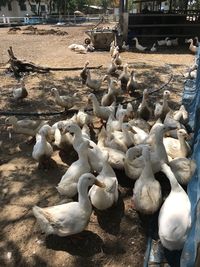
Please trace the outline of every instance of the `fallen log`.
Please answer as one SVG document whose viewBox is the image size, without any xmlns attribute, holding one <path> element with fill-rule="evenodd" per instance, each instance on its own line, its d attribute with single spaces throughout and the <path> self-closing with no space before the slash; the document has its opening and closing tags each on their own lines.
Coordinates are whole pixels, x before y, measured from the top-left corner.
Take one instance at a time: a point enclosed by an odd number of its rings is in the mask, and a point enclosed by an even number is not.
<svg viewBox="0 0 200 267">
<path fill-rule="evenodd" d="M 43 67 L 35 64 L 31 62 L 28 62 L 24 60 L 20 60 L 16 58 L 12 49 L 12 47 L 9 47 L 8 51 L 9 57 L 9 61 L 10 65 L 9 70 L 13 72 L 16 78 L 19 78 L 23 76 L 23 73 L 28 72 L 47 73 L 50 71 L 71 71 L 82 70 L 83 67 Z M 100 66 L 91 66 L 87 68 L 89 69 L 98 69 L 102 67 L 102 65 L 98 65 Z"/>
</svg>

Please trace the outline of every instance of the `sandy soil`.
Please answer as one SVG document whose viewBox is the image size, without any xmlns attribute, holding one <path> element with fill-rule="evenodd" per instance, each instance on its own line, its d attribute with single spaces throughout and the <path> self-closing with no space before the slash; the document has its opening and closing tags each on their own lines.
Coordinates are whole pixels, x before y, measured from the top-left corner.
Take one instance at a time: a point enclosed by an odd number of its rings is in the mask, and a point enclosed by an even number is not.
<svg viewBox="0 0 200 267">
<path fill-rule="evenodd" d="M 120 183 L 120 197 L 116 206 L 104 212 L 94 211 L 87 229 L 76 238 L 61 238 L 53 236 L 45 237 L 41 232 L 31 210 L 35 204 L 43 207 L 57 204 L 61 200 L 55 187 L 73 159 L 68 153 L 63 154 L 55 148 L 53 158 L 57 164 L 57 168 L 49 170 L 39 170 L 36 163 L 31 156 L 33 146 L 26 143 L 27 137 L 14 133 L 10 139 L 4 124 L 6 116 L 0 115 L 0 129 L 1 133 L 0 144 L 0 172 L 1 176 L 0 183 L 0 230 L 0 266 L 35 266 L 39 267 L 48 266 L 54 267 L 67 266 L 73 267 L 94 266 L 136 267 L 143 266 L 144 254 L 146 246 L 146 224 L 147 218 L 142 218 L 137 212 L 132 209 L 131 198 L 133 184 L 121 173 L 117 173 Z M 43 66 L 56 67 L 70 67 L 83 66 L 86 60 L 90 61 L 91 66 L 103 65 L 103 69 L 91 71 L 93 76 L 102 77 L 105 73 L 110 60 L 109 52 L 96 52 L 84 54 L 76 54 L 68 49 L 68 45 L 75 43 L 82 43 L 87 36 L 84 32 L 92 27 L 88 25 L 77 27 L 63 27 L 59 30 L 67 31 L 68 35 L 63 36 L 51 35 L 33 35 L 23 34 L 23 29 L 15 34 L 8 34 L 8 28 L 0 28 L 0 78 L 1 84 L 0 111 L 40 112 L 61 111 L 60 107 L 56 106 L 50 93 L 51 87 L 57 87 L 62 93 L 69 94 L 79 92 L 83 95 L 76 108 L 87 106 L 88 88 L 80 84 L 79 71 L 52 72 L 45 74 L 39 74 L 33 73 L 25 77 L 25 83 L 29 93 L 28 98 L 21 104 L 15 102 L 12 97 L 12 89 L 18 85 L 18 81 L 4 70 L 5 64 L 8 60 L 7 49 L 11 45 L 17 57 Z M 158 89 L 174 75 L 171 81 L 165 88 L 171 90 L 171 106 L 175 107 L 181 103 L 183 84 L 183 79 L 182 75 L 193 62 L 194 58 L 184 46 L 180 48 L 164 49 L 157 53 L 138 53 L 133 49 L 129 52 L 121 53 L 122 60 L 129 63 L 130 69 L 135 67 L 140 90 L 147 88 L 151 91 Z M 50 124 L 66 117 L 62 115 L 46 117 Z M 153 94 L 150 99 L 152 104 L 162 95 L 163 89 Z M 105 91 L 106 83 L 97 95 L 99 99 Z M 50 27 L 43 25 L 38 28 L 46 29 Z"/>
</svg>

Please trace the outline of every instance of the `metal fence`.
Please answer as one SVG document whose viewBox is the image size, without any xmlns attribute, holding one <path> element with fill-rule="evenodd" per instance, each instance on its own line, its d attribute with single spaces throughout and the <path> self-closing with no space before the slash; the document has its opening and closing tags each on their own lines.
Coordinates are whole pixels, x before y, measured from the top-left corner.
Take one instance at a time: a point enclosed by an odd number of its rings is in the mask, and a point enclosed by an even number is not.
<svg viewBox="0 0 200 267">
<path fill-rule="evenodd" d="M 105 23 L 106 22 L 118 22 L 119 20 L 119 16 L 114 14 L 108 14 L 110 15 L 104 14 L 91 14 L 83 16 L 69 15 L 64 15 L 60 16 L 56 15 L 47 15 L 38 17 L 34 16 L 18 17 L 8 17 L 4 16 L 0 17 L 0 24 L 4 26 L 15 25 L 39 24 L 45 23 L 48 24 L 54 24 L 58 23 L 63 24 L 77 24 L 89 22 L 95 22 L 99 21 L 102 17 L 103 15 Z"/>
</svg>

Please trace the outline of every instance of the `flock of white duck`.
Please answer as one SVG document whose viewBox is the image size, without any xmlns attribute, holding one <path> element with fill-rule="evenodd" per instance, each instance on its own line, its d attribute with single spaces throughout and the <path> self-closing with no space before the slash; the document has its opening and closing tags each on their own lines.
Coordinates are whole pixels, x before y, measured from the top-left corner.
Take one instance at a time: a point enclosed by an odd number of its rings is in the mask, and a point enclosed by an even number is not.
<svg viewBox="0 0 200 267">
<path fill-rule="evenodd" d="M 136 51 L 137 50 L 143 52 L 147 51 L 154 52 L 158 51 L 158 48 L 162 46 L 162 47 L 166 46 L 167 47 L 176 47 L 178 46 L 180 42 L 179 38 L 169 39 L 171 38 L 167 37 L 164 39 L 158 40 L 154 42 L 152 46 L 143 46 L 139 41 L 138 37 L 135 37 L 131 39 L 136 43 L 134 43 Z M 92 44 L 84 44 L 86 45 L 76 44 L 74 43 L 70 45 L 67 47 L 71 50 L 81 54 L 84 54 L 88 52 L 92 52 L 96 49 L 95 48 Z M 188 39 L 185 39 L 185 43 L 189 43 L 189 47 L 188 48 L 191 52 L 195 54 L 197 51 L 199 44 L 199 40 L 197 36 L 196 37 Z M 120 47 L 121 51 L 130 51 L 130 46 L 124 41 Z M 114 40 L 111 44 L 112 47 L 114 47 L 115 42 Z"/>
<path fill-rule="evenodd" d="M 151 47 L 145 46 L 142 45 L 139 41 L 137 37 L 133 37 L 135 38 L 131 39 L 135 41 L 135 49 L 142 52 L 147 51 L 156 52 L 160 46 L 164 47 L 162 46 L 171 47 L 177 47 L 179 44 L 179 38 L 171 39 L 168 37 L 162 40 L 157 40 L 156 43 L 155 41 Z M 197 51 L 199 43 L 198 37 L 196 35 L 196 37 L 188 39 L 185 39 L 185 43 L 189 43 L 189 47 L 188 48 L 191 52 L 195 54 Z M 123 41 L 122 47 L 122 51 L 128 51 L 129 49 L 129 45 L 126 45 L 125 41 L 124 43 Z"/>
<path fill-rule="evenodd" d="M 117 102 L 119 94 L 129 93 L 138 87 L 134 77 L 134 71 L 130 72 L 128 64 L 124 64 L 118 82 L 112 75 L 122 63 L 118 48 L 111 44 L 111 52 L 112 58 L 105 77 L 98 80 L 92 78 L 87 61 L 80 75 L 83 83 L 94 91 L 88 95 L 88 99 L 92 104 L 93 115 L 81 110 L 71 118 L 57 122 L 50 126 L 46 121 L 18 120 L 13 116 L 7 118 L 6 123 L 14 132 L 36 137 L 36 142 L 33 147 L 32 156 L 39 164 L 40 168 L 48 168 L 52 156 L 55 148 L 68 152 L 72 148 L 78 153 L 78 159 L 72 163 L 61 178 L 56 188 L 58 193 L 71 201 L 67 203 L 45 208 L 33 207 L 33 213 L 43 231 L 47 234 L 56 234 L 60 236 L 66 236 L 75 234 L 84 230 L 88 223 L 92 212 L 92 206 L 100 210 L 108 209 L 118 202 L 118 181 L 115 170 L 124 170 L 124 179 L 131 179 L 135 181 L 133 192 L 133 203 L 136 210 L 144 214 L 152 214 L 160 209 L 158 221 L 159 227 L 159 236 L 163 246 L 170 250 L 178 250 L 183 247 L 191 222 L 191 217 L 190 213 L 191 207 L 189 199 L 181 185 L 187 185 L 195 171 L 196 165 L 194 161 L 190 159 L 191 148 L 187 140 L 190 136 L 187 131 L 188 113 L 182 104 L 178 110 L 173 110 L 169 104 L 170 92 L 166 90 L 163 94 L 163 100 L 155 104 L 154 109 L 149 105 L 151 96 L 146 88 L 143 92 L 143 98 L 136 111 L 133 111 L 133 105 L 129 102 L 126 107 Z M 55 98 L 55 103 L 63 108 L 68 109 L 72 107 L 77 99 L 77 94 L 70 97 L 60 96 L 57 88 L 52 88 L 51 91 Z M 163 172 L 169 180 L 171 187 L 171 192 L 164 200 L 162 196 L 160 183 L 155 179 L 155 173 Z M 91 129 L 94 116 L 102 122 L 102 127 L 96 131 L 96 137 L 95 141 L 91 139 Z M 103 81 L 108 81 L 108 90 L 103 96 L 100 103 L 95 93 L 101 88 Z M 70 200 L 78 194 L 78 202 Z M 119 90 L 119 80 L 122 84 Z"/>
</svg>

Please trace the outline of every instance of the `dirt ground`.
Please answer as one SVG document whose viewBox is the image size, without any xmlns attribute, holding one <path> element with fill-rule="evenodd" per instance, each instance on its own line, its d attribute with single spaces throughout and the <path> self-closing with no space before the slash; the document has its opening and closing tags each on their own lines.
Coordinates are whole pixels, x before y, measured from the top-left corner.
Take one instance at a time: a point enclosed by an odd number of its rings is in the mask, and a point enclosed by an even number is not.
<svg viewBox="0 0 200 267">
<path fill-rule="evenodd" d="M 133 210 L 131 205 L 132 185 L 122 173 L 118 173 L 120 184 L 120 197 L 116 206 L 104 212 L 93 212 L 87 229 L 79 235 L 77 239 L 67 237 L 61 238 L 54 236 L 45 237 L 41 232 L 31 210 L 34 205 L 43 207 L 57 204 L 61 200 L 55 187 L 66 170 L 72 160 L 67 153 L 61 159 L 59 151 L 55 148 L 53 158 L 57 164 L 57 168 L 49 170 L 39 170 L 31 155 L 33 146 L 26 143 L 27 137 L 14 133 L 10 139 L 4 123 L 6 116 L 0 115 L 0 130 L 1 134 L 0 143 L 0 203 L 0 266 L 5 267 L 10 266 L 14 267 L 30 266 L 41 267 L 46 266 L 51 267 L 66 266 L 70 267 L 97 266 L 122 267 L 120 266 L 138 267 L 143 266 L 144 255 L 146 247 L 146 220 Z M 21 104 L 15 102 L 12 97 L 12 89 L 20 84 L 17 80 L 3 69 L 8 59 L 7 49 L 11 45 L 17 57 L 43 66 L 54 67 L 72 67 L 83 66 L 86 60 L 89 60 L 91 66 L 104 65 L 101 69 L 92 71 L 92 75 L 99 77 L 103 76 L 110 61 L 110 54 L 106 51 L 97 51 L 85 54 L 77 54 L 68 49 L 68 45 L 75 43 L 82 44 L 86 37 L 85 30 L 91 29 L 91 25 L 76 27 L 63 27 L 57 29 L 68 32 L 68 35 L 39 35 L 23 34 L 23 29 L 15 34 L 8 34 L 8 28 L 0 28 L 0 38 L 1 42 L 0 49 L 0 111 L 40 112 L 61 111 L 60 107 L 56 106 L 50 93 L 52 87 L 58 88 L 61 93 L 71 95 L 75 92 L 81 93 L 82 97 L 76 108 L 87 107 L 87 97 L 90 90 L 81 84 L 79 71 L 60 71 L 43 74 L 32 73 L 25 77 L 25 83 L 29 94 L 27 99 Z M 172 109 L 180 104 L 181 100 L 184 80 L 182 75 L 193 62 L 195 58 L 186 47 L 164 48 L 156 53 L 138 53 L 131 46 L 131 51 L 121 53 L 122 61 L 129 63 L 130 69 L 135 68 L 140 91 L 146 88 L 152 91 L 158 89 L 173 76 L 172 80 L 165 88 L 171 91 L 171 103 Z M 56 116 L 43 117 L 51 124 L 66 117 L 62 115 Z M 152 104 L 161 97 L 163 90 L 149 96 Z M 97 95 L 99 100 L 106 89 L 106 83 Z M 37 27 L 44 29 L 52 27 L 42 25 Z"/>
</svg>

